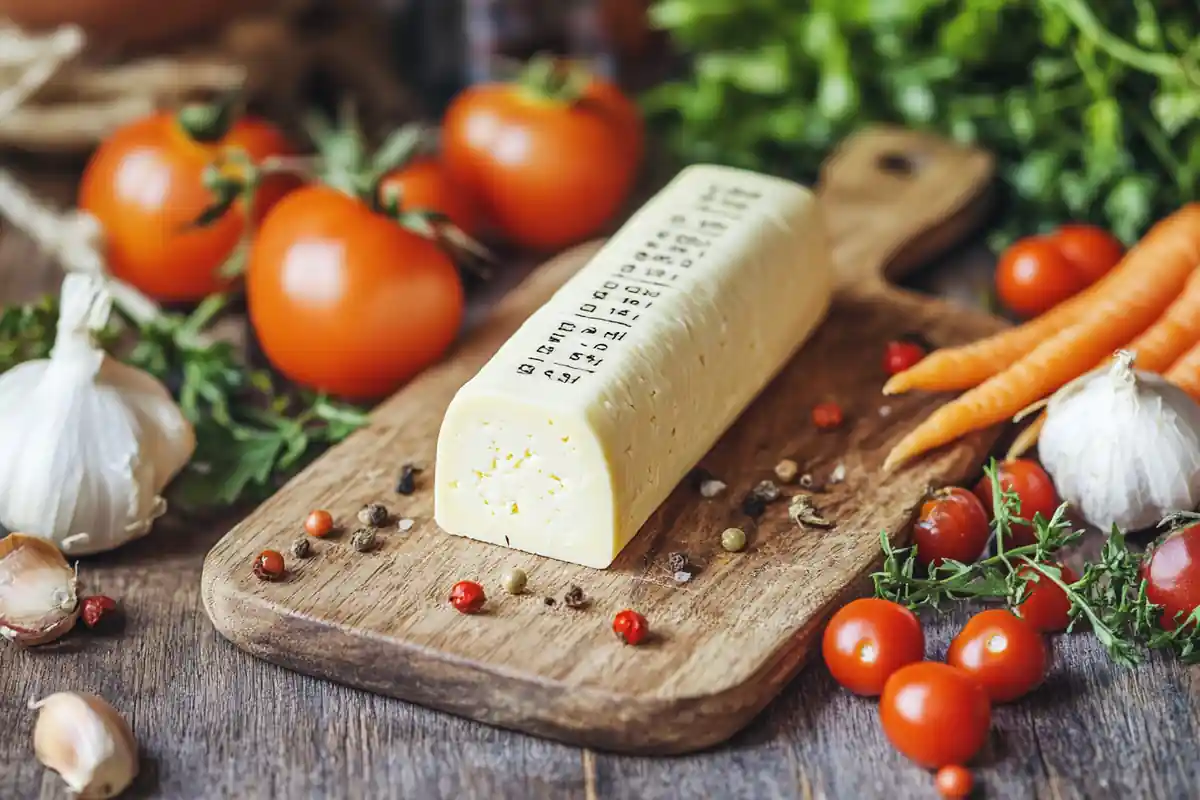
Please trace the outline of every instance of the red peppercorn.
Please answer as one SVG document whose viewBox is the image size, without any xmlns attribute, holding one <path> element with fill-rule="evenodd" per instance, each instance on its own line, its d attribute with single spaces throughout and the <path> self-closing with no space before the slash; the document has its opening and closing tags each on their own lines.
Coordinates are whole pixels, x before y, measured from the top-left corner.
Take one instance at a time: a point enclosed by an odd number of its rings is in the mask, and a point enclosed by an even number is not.
<svg viewBox="0 0 1200 800">
<path fill-rule="evenodd" d="M 81 615 L 84 622 L 89 628 L 93 628 L 107 616 L 116 610 L 117 604 L 112 598 L 101 595 L 83 597 Z"/>
<path fill-rule="evenodd" d="M 812 418 L 815 425 L 821 429 L 830 429 L 835 428 L 841 425 L 843 421 L 843 413 L 841 407 L 837 403 L 831 402 L 827 402 L 816 405 L 812 411 Z"/>
<path fill-rule="evenodd" d="M 895 375 L 910 368 L 923 359 L 926 353 L 924 348 L 917 342 L 905 340 L 895 340 L 887 343 L 884 356 L 884 367 L 889 375 Z"/>
<path fill-rule="evenodd" d="M 449 598 L 451 604 L 460 612 L 466 614 L 474 614 L 481 610 L 486 601 L 486 597 L 483 587 L 474 581 L 460 581 L 453 586 Z"/>
<path fill-rule="evenodd" d="M 318 538 L 322 538 L 328 535 L 333 529 L 333 519 L 331 513 L 325 510 L 313 510 L 307 517 L 304 523 L 304 529 L 308 535 Z"/>
<path fill-rule="evenodd" d="M 278 551 L 270 550 L 264 550 L 255 560 L 253 568 L 254 575 L 264 581 L 276 581 L 284 577 L 286 570 L 283 557 Z"/>
<path fill-rule="evenodd" d="M 627 609 L 618 613 L 614 618 L 612 626 L 614 633 L 628 645 L 639 645 L 649 633 L 649 627 L 645 618 L 640 613 Z"/>
</svg>

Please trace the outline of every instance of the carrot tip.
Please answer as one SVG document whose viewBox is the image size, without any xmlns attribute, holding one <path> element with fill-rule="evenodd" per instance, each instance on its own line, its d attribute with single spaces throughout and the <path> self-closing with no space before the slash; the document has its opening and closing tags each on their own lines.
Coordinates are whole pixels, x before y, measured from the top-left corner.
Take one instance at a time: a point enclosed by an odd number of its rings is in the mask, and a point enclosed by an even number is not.
<svg viewBox="0 0 1200 800">
<path fill-rule="evenodd" d="M 883 395 L 894 395 L 902 393 L 906 391 L 910 388 L 905 378 L 905 373 L 901 372 L 890 378 L 884 385 L 882 391 Z"/>
</svg>

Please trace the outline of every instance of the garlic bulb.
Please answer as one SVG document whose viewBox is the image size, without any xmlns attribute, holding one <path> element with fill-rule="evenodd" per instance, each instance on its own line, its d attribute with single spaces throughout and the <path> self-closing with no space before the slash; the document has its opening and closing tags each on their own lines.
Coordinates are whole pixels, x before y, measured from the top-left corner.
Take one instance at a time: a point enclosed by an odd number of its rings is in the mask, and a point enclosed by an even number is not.
<svg viewBox="0 0 1200 800">
<path fill-rule="evenodd" d="M 136 741 L 128 724 L 115 709 L 100 697 L 83 693 L 59 692 L 29 705 L 39 711 L 33 734 L 35 754 L 41 763 L 59 774 L 72 792 L 84 799 L 114 797 L 128 788 L 138 773 L 138 753 Z"/>
<path fill-rule="evenodd" d="M 96 345 L 93 335 L 106 325 L 112 300 L 100 278 L 72 273 L 64 279 L 55 344 L 50 358 L 22 363 L 0 376 L 0 523 L 11 530 L 27 531 L 52 541 L 71 556 L 107 551 L 147 532 L 155 520 L 167 507 L 159 493 L 189 460 L 195 448 L 194 431 L 163 385 L 149 374 L 111 358 Z"/>
<path fill-rule="evenodd" d="M 75 624 L 81 608 L 78 598 L 76 574 L 56 547 L 43 539 L 19 534 L 11 534 L 0 540 L 0 635 L 22 646 L 33 646 L 50 642 L 67 633 Z"/>
<path fill-rule="evenodd" d="M 1169 512 L 1195 509 L 1200 500 L 1200 406 L 1187 393 L 1155 374 L 1134 371 L 1134 355 L 1123 350 L 1115 356 L 1112 364 L 1087 374 L 1060 389 L 1049 401 L 1047 417 L 1039 442 L 1040 457 L 1063 499 L 1090 523 L 1107 532 L 1114 524 L 1125 530 L 1140 530 L 1156 524 Z"/>
</svg>

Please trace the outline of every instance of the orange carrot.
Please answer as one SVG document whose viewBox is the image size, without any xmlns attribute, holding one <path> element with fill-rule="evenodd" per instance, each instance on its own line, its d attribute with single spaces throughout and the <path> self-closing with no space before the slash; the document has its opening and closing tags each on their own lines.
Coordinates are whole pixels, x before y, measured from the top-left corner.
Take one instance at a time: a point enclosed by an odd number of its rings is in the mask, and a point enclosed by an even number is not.
<svg viewBox="0 0 1200 800">
<path fill-rule="evenodd" d="M 1094 297 L 1082 320 L 1049 338 L 1003 371 L 941 407 L 895 446 L 885 461 L 885 470 L 965 434 L 1006 420 L 1085 372 L 1152 325 L 1183 290 L 1200 259 L 1200 203 L 1190 204 L 1157 224 L 1125 258 L 1113 274 L 1119 271 L 1119 280 L 1107 282 L 1103 293 Z"/>
<path fill-rule="evenodd" d="M 1183 389 L 1194 399 L 1200 402 L 1200 343 L 1197 343 L 1171 365 L 1164 375 L 1167 380 Z"/>
<path fill-rule="evenodd" d="M 1200 203 L 1191 203 L 1159 223 L 1109 273 L 1080 293 L 1030 321 L 964 346 L 937 350 L 909 369 L 895 375 L 884 385 L 883 394 L 897 394 L 912 390 L 951 391 L 970 388 L 1005 370 L 1047 339 L 1090 317 L 1094 306 L 1114 297 L 1122 296 L 1147 277 L 1147 264 L 1153 262 L 1160 230 L 1195 229 L 1200 223 Z"/>
<path fill-rule="evenodd" d="M 1123 348 L 1133 352 L 1136 357 L 1135 367 L 1139 370 L 1155 373 L 1163 373 L 1200 341 L 1200 269 L 1191 274 L 1183 291 L 1154 324 Z M 1016 437 L 1006 456 L 1011 459 L 1021 456 L 1035 445 L 1045 422 L 1045 411 Z M 1196 391 L 1181 386 L 1195 396 L 1200 398 L 1200 370 L 1191 377 L 1195 383 Z M 1101 360 L 1095 368 L 1101 368 L 1110 361 L 1111 355 Z M 1196 356 L 1196 368 L 1200 369 L 1200 351 Z M 1186 376 L 1190 371 L 1185 367 L 1181 372 Z"/>
</svg>

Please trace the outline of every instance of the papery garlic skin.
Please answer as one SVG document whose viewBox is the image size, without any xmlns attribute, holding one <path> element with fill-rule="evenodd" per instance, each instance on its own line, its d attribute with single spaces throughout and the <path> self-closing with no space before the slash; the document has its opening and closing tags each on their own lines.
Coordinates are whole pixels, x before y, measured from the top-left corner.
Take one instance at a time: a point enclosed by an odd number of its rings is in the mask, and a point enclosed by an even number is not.
<svg viewBox="0 0 1200 800">
<path fill-rule="evenodd" d="M 147 533 L 167 506 L 159 493 L 187 463 L 195 449 L 195 432 L 163 385 L 148 374 L 109 357 L 94 343 L 94 333 L 104 328 L 112 300 L 100 279 L 75 273 L 65 277 L 55 345 L 50 358 L 23 363 L 0 376 L 0 522 L 9 529 L 26 531 L 50 540 L 72 556 L 106 551 Z"/>
<path fill-rule="evenodd" d="M 1039 440 L 1039 456 L 1063 499 L 1088 522 L 1107 532 L 1114 524 L 1129 532 L 1154 526 L 1170 512 L 1195 509 L 1200 502 L 1200 405 L 1181 389 L 1155 374 L 1134 371 L 1132 354 L 1121 351 L 1111 364 L 1081 377 L 1059 390 L 1049 401 L 1047 418 Z"/>
<path fill-rule="evenodd" d="M 122 716 L 103 699 L 91 694 L 60 692 L 30 704 L 30 708 L 39 711 L 33 734 L 35 755 L 42 764 L 58 773 L 73 793 L 85 800 L 116 797 L 130 785 L 138 773 L 137 745 L 131 730 Z"/>
</svg>

